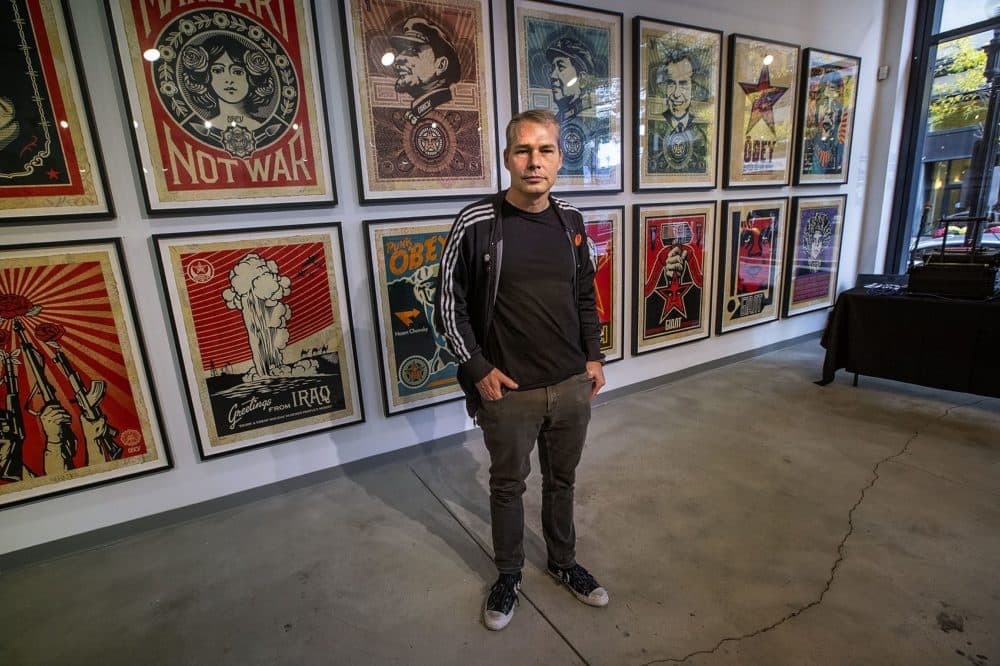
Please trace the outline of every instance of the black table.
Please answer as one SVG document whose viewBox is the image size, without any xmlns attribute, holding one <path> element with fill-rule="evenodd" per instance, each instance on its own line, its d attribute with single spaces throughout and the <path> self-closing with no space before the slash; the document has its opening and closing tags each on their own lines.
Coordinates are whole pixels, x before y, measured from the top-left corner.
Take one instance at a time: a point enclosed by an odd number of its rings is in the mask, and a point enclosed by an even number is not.
<svg viewBox="0 0 1000 666">
<path fill-rule="evenodd" d="M 870 293 L 863 286 L 841 293 L 829 318 L 820 343 L 826 350 L 821 386 L 831 382 L 837 370 L 844 369 L 857 375 L 873 376 L 927 386 L 996 397 L 1000 397 L 1000 302 L 960 300 L 918 295 Z"/>
</svg>

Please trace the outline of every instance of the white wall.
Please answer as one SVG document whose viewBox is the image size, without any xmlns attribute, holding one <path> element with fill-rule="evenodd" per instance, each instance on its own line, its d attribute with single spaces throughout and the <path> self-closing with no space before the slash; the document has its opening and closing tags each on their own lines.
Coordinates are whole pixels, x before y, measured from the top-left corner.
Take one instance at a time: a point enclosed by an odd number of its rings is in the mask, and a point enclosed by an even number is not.
<svg viewBox="0 0 1000 666">
<path fill-rule="evenodd" d="M 123 236 L 139 314 L 175 467 L 165 472 L 0 510 L 0 554 L 282 480 L 470 429 L 461 403 L 451 403 L 389 418 L 383 416 L 361 220 L 405 215 L 453 215 L 465 202 L 359 206 L 337 3 L 316 2 L 339 202 L 330 210 L 146 218 L 126 128 L 125 111 L 102 2 L 75 0 L 71 4 L 117 215 L 115 220 L 93 223 L 37 225 L 2 229 L 3 243 Z M 343 222 L 350 289 L 367 423 L 203 462 L 199 461 L 161 291 L 151 255 L 150 236 L 154 233 L 335 221 Z M 862 240 L 877 237 L 877 228 L 861 228 L 865 206 L 881 206 L 881 195 L 866 189 L 868 164 L 885 164 L 886 155 L 870 156 L 876 117 L 893 109 L 876 110 L 876 69 L 880 59 L 887 12 L 882 2 L 867 0 L 750 0 L 740 3 L 722 0 L 576 0 L 579 5 L 613 8 L 624 13 L 625 188 L 631 183 L 631 141 L 632 129 L 631 18 L 638 15 L 714 28 L 861 56 L 862 66 L 850 177 L 848 185 L 768 190 L 661 195 L 627 193 L 576 198 L 579 205 L 626 205 L 714 198 L 847 192 L 848 198 L 840 281 L 841 290 L 853 285 Z M 818 311 L 610 365 L 606 371 L 611 389 L 822 329 L 826 313 Z M 505 0 L 493 0 L 499 127 L 510 117 L 510 69 L 507 53 Z M 631 226 L 627 223 L 625 236 L 630 247 Z M 625 279 L 627 303 L 631 277 Z"/>
</svg>

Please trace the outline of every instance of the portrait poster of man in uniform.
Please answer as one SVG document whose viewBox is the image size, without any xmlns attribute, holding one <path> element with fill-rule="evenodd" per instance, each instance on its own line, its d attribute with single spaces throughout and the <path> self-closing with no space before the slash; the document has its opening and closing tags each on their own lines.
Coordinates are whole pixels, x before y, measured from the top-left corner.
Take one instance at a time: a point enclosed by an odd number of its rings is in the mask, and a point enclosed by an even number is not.
<svg viewBox="0 0 1000 666">
<path fill-rule="evenodd" d="M 343 271 L 339 225 L 317 225 L 247 233 L 168 234 L 155 236 L 179 351 L 182 359 L 203 457 L 271 443 L 361 420 L 355 358 Z"/>
<path fill-rule="evenodd" d="M 809 49 L 805 51 L 804 101 L 801 120 L 802 134 L 797 175 L 797 184 L 842 183 L 847 181 L 860 59 Z"/>
<path fill-rule="evenodd" d="M 787 199 L 724 201 L 725 210 L 723 230 L 723 277 L 720 286 L 719 312 L 716 329 L 721 333 L 777 319 L 782 284 L 784 241 L 786 235 Z"/>
<path fill-rule="evenodd" d="M 0 86 L 0 223 L 13 219 L 79 216 L 93 217 L 109 215 L 110 207 L 97 146 L 92 131 L 91 114 L 80 83 L 71 29 L 59 0 L 10 0 L 0 4 L 0 58 L 4 64 L 3 82 Z"/>
<path fill-rule="evenodd" d="M 714 187 L 716 180 L 716 164 L 721 46 L 721 32 L 640 19 L 636 28 L 639 54 L 640 84 L 636 95 L 638 150 L 635 169 L 636 189 Z"/>
<path fill-rule="evenodd" d="M 288 206 L 336 203 L 311 3 L 306 0 L 275 0 L 269 3 L 228 3 L 224 4 L 150 3 L 143 0 L 114 0 L 109 3 L 123 78 L 135 131 L 135 141 L 148 207 L 152 213 L 195 208 L 231 208 L 270 204 Z"/>
<path fill-rule="evenodd" d="M 516 104 L 518 110 L 547 109 L 555 114 L 560 125 L 560 139 L 563 161 L 555 191 L 594 190 L 620 191 L 622 187 L 621 147 L 621 14 L 528 0 L 520 0 L 511 5 L 513 28 L 511 53 L 516 55 Z"/>
<path fill-rule="evenodd" d="M 133 310 L 119 244 L 104 240 L 0 250 L 0 506 L 171 466 L 160 427 L 140 334 L 131 314 Z"/>
<path fill-rule="evenodd" d="M 726 187 L 773 185 L 787 185 L 791 177 L 798 78 L 799 50 L 797 46 L 739 35 L 730 35 L 729 106 L 727 134 Z"/>
<path fill-rule="evenodd" d="M 352 92 L 352 115 L 359 154 L 359 188 L 362 201 L 485 194 L 497 190 L 493 85 L 490 67 L 491 37 L 487 28 L 490 18 L 485 0 L 344 0 L 342 7 Z"/>
<path fill-rule="evenodd" d="M 400 223 L 384 221 L 367 222 L 375 312 L 379 327 L 382 370 L 385 387 L 387 416 L 393 414 L 461 397 L 462 393 L 457 381 L 457 361 L 433 325 L 434 303 L 442 251 L 452 224 L 450 219 L 425 219 Z"/>
<path fill-rule="evenodd" d="M 833 305 L 836 294 L 840 249 L 843 227 L 843 219 L 846 203 L 846 194 L 829 197 L 800 197 L 795 200 L 793 227 L 790 237 L 790 253 L 791 263 L 787 269 L 787 284 L 782 316 L 791 316 Z"/>
<path fill-rule="evenodd" d="M 635 325 L 634 353 L 638 354 L 709 336 L 710 327 L 710 306 L 715 226 L 715 203 L 707 203 L 638 207 L 636 213 L 638 238 L 635 250 L 638 264 L 643 270 L 636 276 L 637 302 Z"/>
<path fill-rule="evenodd" d="M 606 362 L 622 358 L 622 304 L 623 294 L 622 271 L 623 233 L 623 208 L 581 209 L 587 233 L 587 239 L 594 271 L 596 307 L 601 327 L 601 352 L 605 354 Z"/>
</svg>

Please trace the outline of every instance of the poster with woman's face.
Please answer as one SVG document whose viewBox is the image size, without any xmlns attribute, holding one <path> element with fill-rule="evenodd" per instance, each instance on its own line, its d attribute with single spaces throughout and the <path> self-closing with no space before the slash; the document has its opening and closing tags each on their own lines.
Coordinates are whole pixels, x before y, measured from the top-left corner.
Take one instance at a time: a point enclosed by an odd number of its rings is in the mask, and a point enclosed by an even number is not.
<svg viewBox="0 0 1000 666">
<path fill-rule="evenodd" d="M 717 323 L 717 333 L 723 333 L 777 319 L 782 284 L 784 241 L 786 237 L 787 198 L 725 202 L 720 258 L 721 270 Z"/>
<path fill-rule="evenodd" d="M 183 362 L 194 419 L 203 458 L 286 439 L 363 420 L 338 224 L 236 233 L 172 234 L 155 237 L 180 355 Z"/>
<path fill-rule="evenodd" d="M 158 422 L 153 389 L 148 378 L 140 334 L 134 319 L 119 245 L 112 241 L 89 241 L 80 243 L 40 245 L 0 249 L 0 506 L 169 467 L 170 463 Z"/>
<path fill-rule="evenodd" d="M 205 5 L 185 3 L 149 3 L 142 0 L 118 0 L 110 5 L 123 79 L 135 130 L 135 140 L 149 210 L 159 212 L 190 208 L 227 208 L 269 204 L 310 205 L 336 202 L 311 6 L 306 0 L 280 0 L 264 4 L 229 0 Z"/>
<path fill-rule="evenodd" d="M 8 0 L 0 4 L 0 57 L 4 70 L 0 91 L 0 221 L 77 216 L 95 217 L 109 215 L 110 207 L 86 98 L 82 90 L 70 26 L 58 0 Z"/>
</svg>

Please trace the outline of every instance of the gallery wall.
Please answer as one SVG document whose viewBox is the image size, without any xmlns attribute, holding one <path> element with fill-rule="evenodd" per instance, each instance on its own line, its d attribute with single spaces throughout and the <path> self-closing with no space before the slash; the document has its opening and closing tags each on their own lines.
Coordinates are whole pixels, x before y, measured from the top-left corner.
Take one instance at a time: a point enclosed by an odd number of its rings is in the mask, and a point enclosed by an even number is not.
<svg viewBox="0 0 1000 666">
<path fill-rule="evenodd" d="M 461 402 L 450 402 L 388 417 L 384 416 L 376 328 L 373 320 L 363 221 L 423 216 L 450 217 L 471 200 L 362 205 L 359 201 L 348 92 L 348 81 L 337 2 L 315 3 L 338 203 L 328 209 L 256 211 L 203 215 L 187 214 L 149 217 L 145 211 L 109 27 L 102 4 L 83 0 L 70 3 L 116 215 L 111 221 L 7 225 L 0 229 L 3 244 L 122 237 L 139 320 L 149 355 L 149 373 L 155 385 L 173 469 L 0 509 L 0 554 L 265 485 L 473 429 Z M 876 259 L 859 260 L 861 248 L 878 244 L 883 198 L 868 187 L 870 164 L 886 165 L 890 145 L 873 134 L 878 119 L 894 109 L 876 107 L 880 95 L 875 73 L 879 64 L 890 64 L 890 86 L 900 79 L 898 52 L 882 53 L 887 14 L 883 3 L 866 0 L 753 0 L 739 4 L 723 0 L 577 0 L 577 5 L 623 11 L 624 192 L 570 197 L 576 206 L 625 206 L 625 359 L 606 367 L 609 391 L 821 330 L 827 313 L 822 310 L 749 328 L 633 358 L 629 353 L 631 282 L 631 205 L 778 196 L 847 194 L 839 289 L 852 287 L 855 274 L 873 270 Z M 341 222 L 365 422 L 203 461 L 198 451 L 179 358 L 170 329 L 168 308 L 150 237 L 155 234 L 279 227 L 333 221 Z M 720 188 L 692 193 L 632 193 L 632 17 L 642 16 L 748 35 L 862 57 L 849 183 L 842 185 L 776 187 L 748 192 Z M 507 9 L 504 0 L 492 0 L 498 126 L 502 128 L 510 116 L 511 61 L 507 53 Z"/>
</svg>

